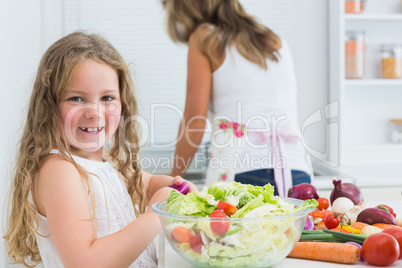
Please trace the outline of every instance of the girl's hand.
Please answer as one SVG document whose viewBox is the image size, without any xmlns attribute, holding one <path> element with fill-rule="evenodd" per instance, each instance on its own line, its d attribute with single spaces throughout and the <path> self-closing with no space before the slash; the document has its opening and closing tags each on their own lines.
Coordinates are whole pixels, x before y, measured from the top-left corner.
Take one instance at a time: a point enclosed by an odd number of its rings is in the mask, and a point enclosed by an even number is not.
<svg viewBox="0 0 402 268">
<path fill-rule="evenodd" d="M 187 192 L 198 192 L 198 190 L 196 186 L 191 182 L 182 178 L 181 176 L 175 176 L 173 179 L 173 184 L 179 186 L 184 182 L 187 182 L 189 185 L 189 191 Z"/>
</svg>

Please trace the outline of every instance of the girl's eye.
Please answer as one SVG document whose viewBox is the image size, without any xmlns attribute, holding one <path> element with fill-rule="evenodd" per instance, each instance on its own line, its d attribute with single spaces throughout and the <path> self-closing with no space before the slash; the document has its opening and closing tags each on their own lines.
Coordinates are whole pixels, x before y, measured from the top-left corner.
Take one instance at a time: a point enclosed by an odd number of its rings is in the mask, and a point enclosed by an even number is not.
<svg viewBox="0 0 402 268">
<path fill-rule="evenodd" d="M 113 97 L 109 96 L 105 96 L 101 98 L 101 101 L 110 101 L 114 99 Z"/>
<path fill-rule="evenodd" d="M 72 97 L 67 100 L 74 101 L 78 101 L 76 102 L 81 101 L 82 101 L 82 98 L 78 97 Z"/>
</svg>

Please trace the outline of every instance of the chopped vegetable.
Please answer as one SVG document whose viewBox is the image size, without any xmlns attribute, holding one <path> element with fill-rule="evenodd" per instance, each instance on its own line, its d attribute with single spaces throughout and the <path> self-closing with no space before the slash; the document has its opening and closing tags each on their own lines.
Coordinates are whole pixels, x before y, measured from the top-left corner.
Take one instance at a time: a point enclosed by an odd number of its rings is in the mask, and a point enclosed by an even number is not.
<svg viewBox="0 0 402 268">
<path fill-rule="evenodd" d="M 378 208 L 367 208 L 360 212 L 357 217 L 357 221 L 363 222 L 368 224 L 383 223 L 396 225 L 396 220 L 394 216 L 390 213 L 382 209 Z"/>
<path fill-rule="evenodd" d="M 368 225 L 364 227 L 363 228 L 361 232 L 361 234 L 367 235 L 371 235 L 373 234 L 382 232 L 382 229 L 379 228 L 374 226 Z"/>
<path fill-rule="evenodd" d="M 219 235 L 221 235 L 225 233 L 229 230 L 230 224 L 228 221 L 221 220 L 223 221 L 211 221 L 210 224 L 212 231 Z M 210 215 L 211 218 L 218 218 L 227 219 L 227 217 L 223 210 L 214 210 Z"/>
<path fill-rule="evenodd" d="M 174 189 L 175 189 L 182 194 L 186 195 L 188 193 L 189 189 L 189 183 L 185 181 L 184 181 L 179 185 L 173 184 L 168 187 L 170 187 Z"/>
<path fill-rule="evenodd" d="M 179 215 L 205 217 L 205 221 L 201 219 L 190 224 L 185 220 L 176 219 L 169 222 L 165 229 L 172 237 L 172 231 L 175 227 L 180 226 L 187 228 L 192 235 L 188 243 L 181 243 L 174 239 L 170 240 L 182 252 L 184 256 L 192 259 L 196 262 L 206 266 L 223 267 L 243 267 L 253 263 L 265 263 L 269 260 L 276 258 L 279 252 L 290 251 L 299 235 L 299 216 L 278 218 L 278 220 L 236 221 L 229 221 L 229 218 L 254 218 L 287 215 L 314 208 L 319 204 L 315 199 L 307 200 L 298 206 L 274 195 L 274 189 L 272 185 L 268 184 L 263 187 L 233 182 L 217 182 L 208 187 L 204 187 L 199 193 L 193 192 L 183 195 L 176 191 L 171 191 L 167 204 L 167 212 Z M 226 203 L 235 206 L 237 210 L 233 215 L 227 215 L 224 211 L 217 209 Z"/>
<path fill-rule="evenodd" d="M 226 202 L 220 200 L 217 207 L 218 210 L 222 210 L 226 213 L 225 214 L 230 216 L 231 215 L 235 214 L 235 213 L 237 210 L 236 206 Z"/>
<path fill-rule="evenodd" d="M 304 228 L 304 230 L 315 230 L 315 228 L 314 224 L 308 215 L 307 217 L 306 215 L 306 220 Z"/>
<path fill-rule="evenodd" d="M 342 243 L 315 242 L 314 242 L 298 242 L 294 248 L 288 256 L 288 257 L 315 260 L 331 262 L 350 264 L 359 261 L 360 257 L 360 250 L 356 246 L 348 244 Z"/>
<path fill-rule="evenodd" d="M 197 234 L 190 238 L 189 243 L 192 250 L 198 253 L 202 253 L 201 252 L 202 247 L 204 244 L 202 240 L 201 234 Z"/>
<path fill-rule="evenodd" d="M 179 242 L 180 243 L 189 242 L 191 235 L 190 231 L 186 228 L 182 226 L 177 226 L 172 230 L 171 234 L 172 238 Z"/>
</svg>

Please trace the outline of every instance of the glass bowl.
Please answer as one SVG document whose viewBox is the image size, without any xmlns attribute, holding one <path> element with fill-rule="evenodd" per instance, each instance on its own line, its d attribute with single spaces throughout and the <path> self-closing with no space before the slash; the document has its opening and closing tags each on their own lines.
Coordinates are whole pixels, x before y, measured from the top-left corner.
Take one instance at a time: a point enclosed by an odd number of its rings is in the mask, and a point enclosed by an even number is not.
<svg viewBox="0 0 402 268">
<path fill-rule="evenodd" d="M 286 257 L 293 248 L 299 239 L 305 223 L 306 217 L 315 208 L 310 208 L 290 214 L 276 216 L 260 217 L 238 218 L 218 218 L 186 216 L 174 214 L 167 212 L 167 201 L 161 201 L 152 205 L 151 209 L 158 214 L 163 228 L 164 233 L 172 248 L 183 258 L 192 264 L 198 267 L 265 267 L 273 265 Z M 280 198 L 284 201 L 293 204 L 297 207 L 303 205 L 304 201 L 290 198 Z M 221 229 L 228 230 L 222 234 L 218 234 L 215 232 L 222 233 Z"/>
</svg>

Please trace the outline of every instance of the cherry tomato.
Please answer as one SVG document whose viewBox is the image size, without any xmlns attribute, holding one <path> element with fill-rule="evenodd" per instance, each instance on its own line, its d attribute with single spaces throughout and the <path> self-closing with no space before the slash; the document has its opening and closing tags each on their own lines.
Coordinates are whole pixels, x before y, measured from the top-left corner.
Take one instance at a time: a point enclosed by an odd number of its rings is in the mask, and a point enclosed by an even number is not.
<svg viewBox="0 0 402 268">
<path fill-rule="evenodd" d="M 325 210 L 328 209 L 329 205 L 329 200 L 326 198 L 322 197 L 317 200 L 319 204 L 317 207 L 317 209 L 321 210 Z"/>
<path fill-rule="evenodd" d="M 396 226 L 395 227 L 391 227 L 383 230 L 382 233 L 386 233 L 389 234 L 394 237 L 397 241 L 399 245 L 400 251 L 399 259 L 401 259 L 402 257 L 402 227 Z"/>
<path fill-rule="evenodd" d="M 340 222 L 342 218 L 341 215 L 340 215 L 336 213 L 326 214 L 324 221 L 325 226 L 329 229 L 332 229 L 338 227 Z"/>
<path fill-rule="evenodd" d="M 217 208 L 218 210 L 222 210 L 224 211 L 226 215 L 234 215 L 237 210 L 236 206 L 233 205 L 229 203 L 223 201 L 219 201 Z"/>
<path fill-rule="evenodd" d="M 201 237 L 201 234 L 197 234 L 193 236 L 192 236 L 189 241 L 190 246 L 192 250 L 196 252 L 201 253 L 201 249 L 204 244 Z"/>
<path fill-rule="evenodd" d="M 389 234 L 385 233 L 375 233 L 367 237 L 363 243 L 362 248 L 362 254 L 365 260 L 369 263 L 373 265 L 382 266 L 387 266 L 392 264 L 398 259 L 399 255 L 399 246 L 397 240 Z"/>
<path fill-rule="evenodd" d="M 226 233 L 228 230 L 230 226 L 230 224 L 228 221 L 220 220 L 215 221 L 211 219 L 211 220 L 210 225 L 211 228 L 213 232 L 220 235 Z M 213 217 L 216 218 L 223 218 L 227 219 L 227 217 L 223 210 L 214 210 L 210 215 L 211 218 Z"/>
<path fill-rule="evenodd" d="M 396 218 L 396 214 L 392 208 L 386 205 L 382 204 L 375 207 L 377 208 L 381 208 L 382 210 L 381 206 L 385 208 Z"/>
</svg>

